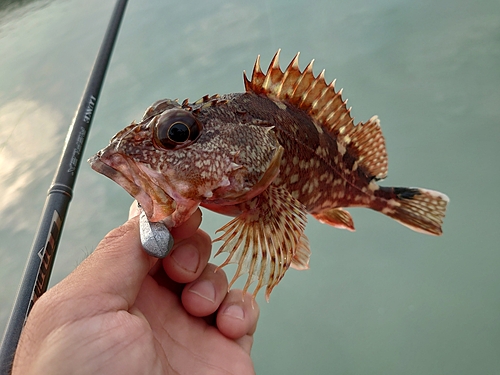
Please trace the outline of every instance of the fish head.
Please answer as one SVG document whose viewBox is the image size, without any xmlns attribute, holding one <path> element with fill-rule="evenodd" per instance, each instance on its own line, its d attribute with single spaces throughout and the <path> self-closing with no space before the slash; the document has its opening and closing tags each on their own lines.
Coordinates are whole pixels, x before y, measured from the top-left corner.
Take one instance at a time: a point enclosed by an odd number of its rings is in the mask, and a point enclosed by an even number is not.
<svg viewBox="0 0 500 375">
<path fill-rule="evenodd" d="M 116 182 L 138 201 L 151 222 L 163 221 L 169 227 L 179 226 L 203 203 L 215 210 L 221 206 L 233 206 L 248 200 L 259 194 L 271 183 L 278 173 L 283 149 L 278 143 L 272 127 L 238 122 L 237 117 L 223 115 L 225 112 L 210 113 L 167 99 L 156 102 L 149 107 L 140 123 L 133 123 L 116 134 L 107 146 L 88 160 L 92 168 Z"/>
</svg>

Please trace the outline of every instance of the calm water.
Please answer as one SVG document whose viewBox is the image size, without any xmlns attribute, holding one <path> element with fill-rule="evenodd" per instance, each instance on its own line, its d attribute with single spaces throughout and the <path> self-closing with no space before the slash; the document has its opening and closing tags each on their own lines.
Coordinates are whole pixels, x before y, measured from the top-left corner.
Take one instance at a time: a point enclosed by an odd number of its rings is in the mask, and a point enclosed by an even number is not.
<svg viewBox="0 0 500 375">
<path fill-rule="evenodd" d="M 266 67 L 277 48 L 282 48 L 282 65 L 286 65 L 296 52 L 301 50 L 301 68 L 314 57 L 317 74 L 325 67 L 327 80 L 337 78 L 358 122 L 378 113 L 387 141 L 391 169 L 385 185 L 422 186 L 445 192 L 452 198 L 442 238 L 419 235 L 379 214 L 366 210 L 351 210 L 358 230 L 354 233 L 334 229 L 310 220 L 307 230 L 313 252 L 309 271 L 289 271 L 267 305 L 259 295 L 262 311 L 253 354 L 259 374 L 333 373 L 338 374 L 500 374 L 500 239 L 499 222 L 500 100 L 500 3 L 496 0 L 475 1 L 439 0 L 415 2 L 405 0 L 307 1 L 213 1 L 183 2 L 130 0 L 86 149 L 86 158 L 104 146 L 115 132 L 141 116 L 146 107 L 159 98 L 198 98 L 205 94 L 243 91 L 242 70 L 250 71 L 257 53 Z M 73 117 L 114 3 L 95 0 L 62 1 L 0 2 L 0 328 L 5 327 L 69 123 Z M 104 234 L 124 221 L 131 198 L 115 184 L 99 175 L 83 163 L 54 269 L 53 282 L 60 280 L 94 249 Z M 211 234 L 229 219 L 205 211 L 203 227 Z"/>
</svg>

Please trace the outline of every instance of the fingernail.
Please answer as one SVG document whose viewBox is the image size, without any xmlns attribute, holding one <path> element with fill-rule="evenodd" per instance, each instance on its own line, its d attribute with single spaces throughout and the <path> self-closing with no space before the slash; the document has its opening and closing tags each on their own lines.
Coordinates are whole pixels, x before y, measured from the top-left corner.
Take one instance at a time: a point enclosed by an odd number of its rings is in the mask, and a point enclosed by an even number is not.
<svg viewBox="0 0 500 375">
<path fill-rule="evenodd" d="M 134 201 L 131 206 L 129 210 L 129 214 L 128 219 L 130 219 L 133 217 L 137 216 L 141 213 L 139 208 L 138 203 L 137 201 Z"/>
<path fill-rule="evenodd" d="M 215 302 L 215 290 L 214 285 L 210 282 L 205 280 L 196 283 L 192 285 L 189 289 L 189 291 L 213 303 Z"/>
<path fill-rule="evenodd" d="M 238 305 L 231 305 L 227 307 L 224 309 L 223 314 L 240 320 L 244 320 L 244 316 L 245 316 L 243 309 Z"/>
<path fill-rule="evenodd" d="M 196 248 L 193 245 L 187 244 L 186 245 L 177 247 L 171 254 L 172 259 L 182 268 L 189 272 L 196 273 L 199 265 L 199 254 Z"/>
</svg>

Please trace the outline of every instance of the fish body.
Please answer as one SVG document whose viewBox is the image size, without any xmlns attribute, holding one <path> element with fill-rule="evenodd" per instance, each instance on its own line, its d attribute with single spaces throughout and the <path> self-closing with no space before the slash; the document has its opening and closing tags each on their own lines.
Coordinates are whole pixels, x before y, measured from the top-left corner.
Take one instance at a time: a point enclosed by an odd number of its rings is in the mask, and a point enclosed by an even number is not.
<svg viewBox="0 0 500 375">
<path fill-rule="evenodd" d="M 220 229 L 222 245 L 217 254 L 230 253 L 220 268 L 229 263 L 239 264 L 231 284 L 241 275 L 248 273 L 245 291 L 256 281 L 254 295 L 265 286 L 267 299 L 288 268 L 307 269 L 311 251 L 304 231 L 308 213 L 320 221 L 335 227 L 354 230 L 352 218 L 344 207 L 367 207 L 387 215 L 414 230 L 439 236 L 448 200 L 446 195 L 427 189 L 378 186 L 377 181 L 386 177 L 388 164 L 384 138 L 376 115 L 364 123 L 355 125 L 340 91 L 335 91 L 334 82 L 327 84 L 322 73 L 315 77 L 312 71 L 312 62 L 301 72 L 298 65 L 298 54 L 284 71 L 279 68 L 279 50 L 265 74 L 261 71 L 258 57 L 250 81 L 244 73 L 245 93 L 205 96 L 194 103 L 160 100 L 147 109 L 141 122 L 132 124 L 115 135 L 109 145 L 90 159 L 92 168 L 115 181 L 139 201 L 150 221 L 162 221 L 170 228 L 180 225 L 200 206 L 235 218 Z"/>
</svg>

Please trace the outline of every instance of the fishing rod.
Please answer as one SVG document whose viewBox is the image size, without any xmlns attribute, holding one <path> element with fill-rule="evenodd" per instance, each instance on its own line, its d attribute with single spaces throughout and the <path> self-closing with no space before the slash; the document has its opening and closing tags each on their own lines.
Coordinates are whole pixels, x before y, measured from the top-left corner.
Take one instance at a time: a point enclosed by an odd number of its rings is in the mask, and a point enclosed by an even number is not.
<svg viewBox="0 0 500 375">
<path fill-rule="evenodd" d="M 0 375 L 10 374 L 14 356 L 24 324 L 33 305 L 40 296 L 46 291 L 68 207 L 73 194 L 73 189 L 87 137 L 93 118 L 103 82 L 126 6 L 128 0 L 117 0 L 102 43 L 75 116 L 69 130 L 58 167 L 48 193 L 42 213 L 38 229 L 36 233 L 19 289 L 4 335 L 0 349 Z"/>
</svg>

